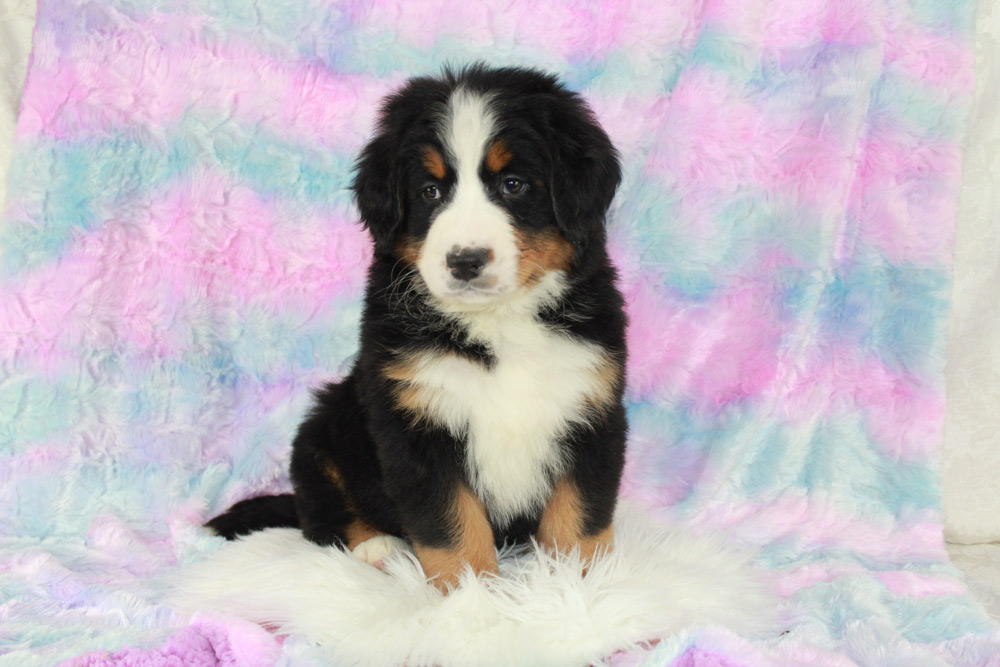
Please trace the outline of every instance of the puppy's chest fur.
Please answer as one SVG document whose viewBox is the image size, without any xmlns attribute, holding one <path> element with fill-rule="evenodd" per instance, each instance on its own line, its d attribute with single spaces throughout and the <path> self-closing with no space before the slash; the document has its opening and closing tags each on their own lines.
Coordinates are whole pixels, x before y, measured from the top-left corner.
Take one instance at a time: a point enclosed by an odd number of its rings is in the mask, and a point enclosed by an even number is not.
<svg viewBox="0 0 1000 667">
<path fill-rule="evenodd" d="M 493 521 L 501 527 L 517 516 L 539 511 L 548 498 L 553 481 L 566 466 L 568 453 L 563 439 L 573 425 L 583 425 L 613 402 L 617 368 L 600 347 L 548 328 L 531 317 L 504 318 L 498 316 L 469 319 L 470 337 L 486 345 L 495 359 L 489 366 L 451 352 L 429 351 L 412 352 L 389 369 L 389 376 L 400 381 L 397 401 L 416 417 L 446 429 L 465 445 L 466 471 L 470 484 L 485 504 Z"/>
</svg>

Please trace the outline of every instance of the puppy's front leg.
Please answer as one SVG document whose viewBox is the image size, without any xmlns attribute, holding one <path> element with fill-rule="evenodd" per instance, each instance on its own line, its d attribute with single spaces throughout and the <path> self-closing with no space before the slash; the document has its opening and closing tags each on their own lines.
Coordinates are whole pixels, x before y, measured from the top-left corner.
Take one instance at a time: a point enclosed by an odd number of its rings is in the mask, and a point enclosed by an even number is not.
<svg viewBox="0 0 1000 667">
<path fill-rule="evenodd" d="M 483 502 L 467 486 L 461 485 L 454 490 L 449 509 L 450 540 L 443 544 L 432 544 L 423 542 L 416 536 L 412 536 L 414 550 L 425 573 L 442 592 L 447 593 L 449 588 L 457 585 L 458 577 L 465 565 L 469 564 L 476 574 L 489 573 L 498 574 L 497 558 L 493 534 Z"/>
<path fill-rule="evenodd" d="M 543 547 L 551 551 L 559 551 L 567 553 L 579 544 L 581 560 L 587 565 L 599 550 L 608 551 L 612 546 L 614 530 L 609 519 L 606 526 L 595 522 L 587 516 L 585 506 L 575 483 L 566 476 L 557 484 L 541 519 L 536 537 Z"/>
</svg>

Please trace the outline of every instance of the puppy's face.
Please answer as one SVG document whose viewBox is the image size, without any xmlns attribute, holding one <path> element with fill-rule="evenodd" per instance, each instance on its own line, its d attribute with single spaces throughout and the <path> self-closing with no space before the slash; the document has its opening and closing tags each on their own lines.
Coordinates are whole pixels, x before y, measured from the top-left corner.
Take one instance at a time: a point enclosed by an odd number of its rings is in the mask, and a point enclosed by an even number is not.
<svg viewBox="0 0 1000 667">
<path fill-rule="evenodd" d="M 414 266 L 431 296 L 451 309 L 478 309 L 531 292 L 550 275 L 570 273 L 591 240 L 603 241 L 603 218 L 619 178 L 617 159 L 609 142 L 580 100 L 546 76 L 525 70 L 490 70 L 476 68 L 443 79 L 417 79 L 388 101 L 381 118 L 380 133 L 364 150 L 354 186 L 363 218 L 376 242 L 376 253 Z M 564 127 L 552 125 L 562 114 Z"/>
<path fill-rule="evenodd" d="M 488 96 L 462 89 L 452 94 L 437 123 L 437 140 L 421 146 L 419 163 L 408 165 L 406 220 L 401 256 L 413 261 L 431 294 L 449 305 L 475 305 L 514 295 L 532 287 L 550 271 L 568 271 L 574 258 L 574 248 L 558 231 L 546 183 L 543 155 L 533 148 L 530 128 L 502 127 Z"/>
</svg>

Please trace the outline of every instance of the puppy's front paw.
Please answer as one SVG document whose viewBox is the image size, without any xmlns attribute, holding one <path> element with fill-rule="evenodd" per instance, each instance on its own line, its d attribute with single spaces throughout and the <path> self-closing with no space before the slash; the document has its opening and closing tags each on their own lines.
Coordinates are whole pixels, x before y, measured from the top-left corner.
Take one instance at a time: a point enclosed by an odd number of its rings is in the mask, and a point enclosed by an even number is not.
<svg viewBox="0 0 1000 667">
<path fill-rule="evenodd" d="M 398 552 L 410 550 L 409 543 L 400 538 L 388 535 L 378 535 L 359 544 L 353 549 L 352 553 L 361 560 L 381 570 L 386 558 Z"/>
</svg>

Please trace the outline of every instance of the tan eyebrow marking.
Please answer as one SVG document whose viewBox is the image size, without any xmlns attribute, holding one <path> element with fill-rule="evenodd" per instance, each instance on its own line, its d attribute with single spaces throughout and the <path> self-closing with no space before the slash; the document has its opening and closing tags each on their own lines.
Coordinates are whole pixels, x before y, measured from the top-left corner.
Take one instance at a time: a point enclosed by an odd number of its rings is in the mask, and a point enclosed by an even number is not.
<svg viewBox="0 0 1000 667">
<path fill-rule="evenodd" d="M 486 164 L 488 169 L 493 173 L 497 173 L 509 164 L 513 157 L 506 143 L 503 139 L 497 139 L 490 146 L 486 154 Z"/>
<path fill-rule="evenodd" d="M 444 159 L 441 153 L 435 148 L 428 146 L 424 152 L 423 164 L 430 174 L 440 180 L 445 178 L 446 174 L 446 167 Z"/>
</svg>

